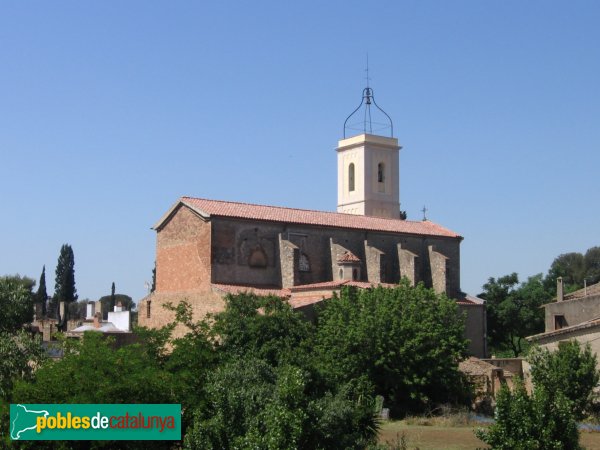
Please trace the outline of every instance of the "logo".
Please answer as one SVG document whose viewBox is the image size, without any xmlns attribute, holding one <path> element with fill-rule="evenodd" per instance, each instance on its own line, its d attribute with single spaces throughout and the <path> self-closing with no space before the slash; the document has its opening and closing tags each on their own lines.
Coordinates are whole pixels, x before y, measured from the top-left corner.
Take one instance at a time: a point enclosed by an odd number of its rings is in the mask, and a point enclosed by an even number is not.
<svg viewBox="0 0 600 450">
<path fill-rule="evenodd" d="M 12 440 L 181 440 L 181 404 L 74 404 L 70 405 L 48 404 L 10 404 L 10 436 Z"/>
</svg>

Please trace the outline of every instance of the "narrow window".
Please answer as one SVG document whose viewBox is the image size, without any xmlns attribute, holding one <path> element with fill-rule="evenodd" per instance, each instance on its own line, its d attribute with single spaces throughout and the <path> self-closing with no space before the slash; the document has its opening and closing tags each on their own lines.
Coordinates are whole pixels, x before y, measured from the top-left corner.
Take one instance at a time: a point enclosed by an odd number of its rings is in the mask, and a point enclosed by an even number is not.
<svg viewBox="0 0 600 450">
<path fill-rule="evenodd" d="M 149 300 L 147 301 L 146 310 L 146 314 L 147 318 L 151 318 L 151 301 Z"/>
<path fill-rule="evenodd" d="M 339 271 L 339 278 L 342 279 L 343 279 L 344 276 L 344 272 L 342 268 L 340 268 Z"/>
<path fill-rule="evenodd" d="M 379 163 L 378 166 L 378 181 L 379 183 L 383 183 L 384 181 L 384 175 L 385 167 L 384 163 Z"/>
<path fill-rule="evenodd" d="M 349 191 L 354 191 L 355 189 L 355 168 L 354 163 L 350 163 L 348 171 L 349 187 Z"/>
<path fill-rule="evenodd" d="M 310 272 L 310 262 L 307 255 L 303 253 L 301 253 L 299 259 L 299 271 L 302 272 Z"/>
<path fill-rule="evenodd" d="M 554 316 L 555 320 L 555 330 L 558 330 L 568 326 L 567 322 L 564 316 L 565 315 L 556 315 Z"/>
<path fill-rule="evenodd" d="M 352 272 L 352 278 L 353 280 L 357 280 L 358 278 L 358 273 L 357 269 L 353 269 Z"/>
</svg>

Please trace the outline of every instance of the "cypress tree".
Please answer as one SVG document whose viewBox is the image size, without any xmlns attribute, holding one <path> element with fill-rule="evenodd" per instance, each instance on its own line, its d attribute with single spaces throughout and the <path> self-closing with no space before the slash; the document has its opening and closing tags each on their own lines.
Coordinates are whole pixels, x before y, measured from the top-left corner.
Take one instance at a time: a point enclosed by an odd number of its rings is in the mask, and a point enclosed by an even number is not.
<svg viewBox="0 0 600 450">
<path fill-rule="evenodd" d="M 47 313 L 47 309 L 46 305 L 48 297 L 47 292 L 46 284 L 45 265 L 44 266 L 40 277 L 39 286 L 37 292 L 35 296 L 35 303 L 41 303 L 42 307 L 42 317 L 46 317 Z"/>
<path fill-rule="evenodd" d="M 55 314 L 58 314 L 60 302 L 62 301 L 66 302 L 65 314 L 68 309 L 68 304 L 78 299 L 78 297 L 75 285 L 74 264 L 74 256 L 72 248 L 69 244 L 63 244 L 61 249 L 56 268 L 55 287 L 55 291 L 52 302 Z"/>
<path fill-rule="evenodd" d="M 111 293 L 110 302 L 110 306 L 109 311 L 114 311 L 115 303 L 115 284 L 116 283 L 112 282 Z"/>
</svg>

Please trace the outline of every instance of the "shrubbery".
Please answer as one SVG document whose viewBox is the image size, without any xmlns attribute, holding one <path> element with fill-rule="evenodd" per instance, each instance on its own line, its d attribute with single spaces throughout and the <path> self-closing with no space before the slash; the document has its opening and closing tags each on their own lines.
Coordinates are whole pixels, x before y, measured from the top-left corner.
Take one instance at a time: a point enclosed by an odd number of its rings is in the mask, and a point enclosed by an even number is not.
<svg viewBox="0 0 600 450">
<path fill-rule="evenodd" d="M 505 385 L 498 394 L 495 418 L 495 422 L 486 430 L 481 429 L 476 432 L 477 436 L 494 450 L 580 450 L 577 424 L 571 410 L 571 403 L 560 391 L 554 392 L 549 392 L 543 387 L 536 388 L 530 397 L 522 383 L 518 382 L 512 393 Z"/>
<path fill-rule="evenodd" d="M 375 394 L 383 395 L 387 406 L 398 414 L 420 411 L 451 399 L 459 400 L 464 393 L 464 384 L 456 366 L 467 348 L 463 335 L 464 324 L 454 302 L 420 286 L 414 289 L 403 283 L 394 289 L 346 290 L 318 308 L 316 323 L 310 322 L 281 299 L 245 294 L 227 297 L 225 311 L 197 322 L 192 319 L 190 306 L 184 301 L 173 307 L 179 326 L 187 327 L 188 333 L 178 338 L 171 337 L 175 324 L 156 330 L 138 329 L 139 343 L 115 349 L 112 340 L 87 332 L 82 342 L 66 343 L 65 356 L 61 361 L 43 363 L 31 379 L 19 379 L 5 400 L 28 403 L 182 403 L 183 446 L 187 449 L 247 448 L 258 449 L 313 448 L 317 449 L 364 448 L 376 442 L 378 423 L 375 413 Z M 171 448 L 173 443 L 94 442 L 91 448 Z M 88 443 L 74 443 L 70 448 L 87 448 Z M 26 443 L 12 445 L 27 448 Z"/>
</svg>

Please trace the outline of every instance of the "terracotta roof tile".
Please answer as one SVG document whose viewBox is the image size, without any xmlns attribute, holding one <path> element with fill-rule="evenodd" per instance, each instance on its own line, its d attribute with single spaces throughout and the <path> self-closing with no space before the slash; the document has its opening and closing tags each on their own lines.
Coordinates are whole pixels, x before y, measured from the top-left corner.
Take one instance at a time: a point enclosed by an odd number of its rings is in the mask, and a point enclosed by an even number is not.
<svg viewBox="0 0 600 450">
<path fill-rule="evenodd" d="M 360 259 L 350 251 L 347 251 L 337 259 L 337 262 L 347 263 L 360 262 Z"/>
<path fill-rule="evenodd" d="M 325 295 L 310 296 L 306 296 L 295 298 L 291 298 L 288 302 L 293 309 L 295 309 L 321 302 L 321 301 L 332 297 L 332 294 L 327 294 Z"/>
<path fill-rule="evenodd" d="M 564 295 L 564 300 L 569 300 L 583 298 L 587 296 L 597 295 L 600 294 L 600 283 L 594 284 L 570 293 Z"/>
<path fill-rule="evenodd" d="M 189 197 L 181 197 L 180 202 L 191 208 L 199 214 L 208 217 L 213 216 L 298 224 L 375 231 L 456 238 L 463 239 L 460 235 L 448 229 L 429 221 L 415 221 L 392 219 L 332 212 L 328 212 L 233 202 L 212 200 Z M 179 204 L 179 202 L 153 227 L 158 230 Z"/>
<path fill-rule="evenodd" d="M 340 288 L 343 286 L 352 286 L 360 288 L 365 289 L 371 288 L 379 286 L 386 287 L 393 287 L 397 285 L 386 283 L 382 283 L 374 284 L 369 282 L 365 282 L 349 280 L 335 280 L 333 281 L 329 281 L 295 286 L 290 289 L 292 293 L 295 293 L 303 291 L 311 291 L 323 289 L 335 289 Z"/>
<path fill-rule="evenodd" d="M 491 364 L 474 357 L 469 357 L 469 358 L 459 363 L 459 370 L 464 373 L 473 376 L 487 376 L 492 372 L 496 370 L 503 370 Z"/>
</svg>

